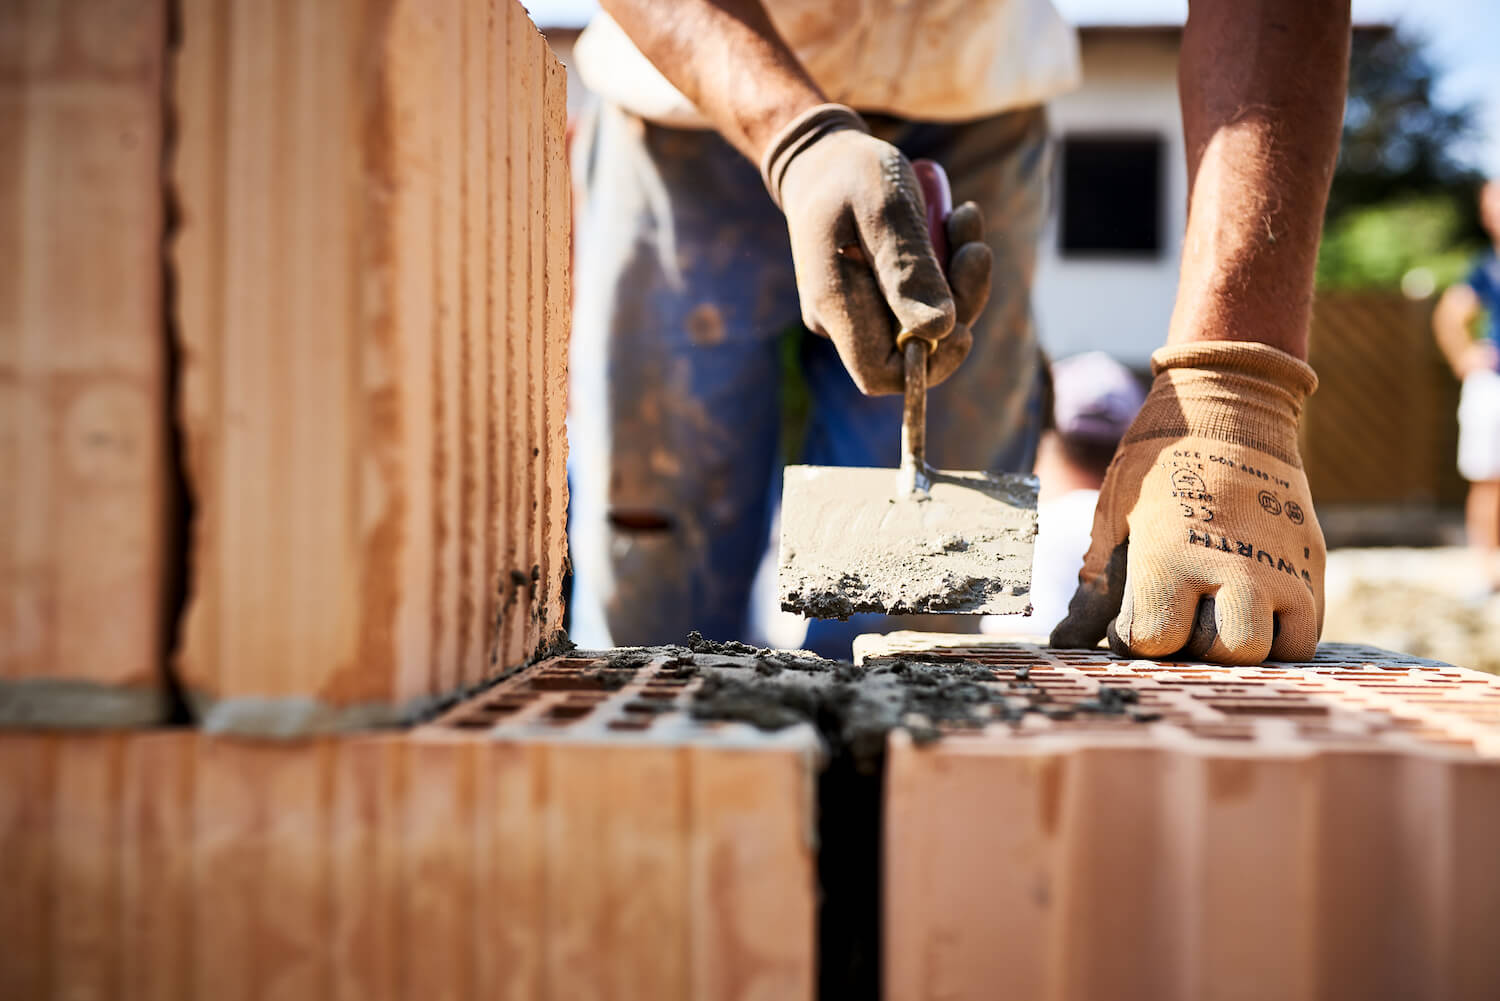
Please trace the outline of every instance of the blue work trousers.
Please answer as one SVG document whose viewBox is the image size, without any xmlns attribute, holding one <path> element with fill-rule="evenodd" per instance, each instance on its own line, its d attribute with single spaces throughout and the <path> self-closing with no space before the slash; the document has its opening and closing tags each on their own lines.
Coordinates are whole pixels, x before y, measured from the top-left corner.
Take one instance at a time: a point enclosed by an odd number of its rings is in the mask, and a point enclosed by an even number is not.
<svg viewBox="0 0 1500 1001">
<path fill-rule="evenodd" d="M 715 132 L 659 127 L 605 103 L 586 111 L 575 133 L 575 301 L 571 352 L 570 449 L 573 638 L 584 647 L 678 642 L 693 628 L 715 639 L 759 639 L 750 632 L 752 583 L 768 549 L 780 487 L 783 355 L 788 332 L 802 329 L 786 224 L 753 166 Z M 957 204 L 972 199 L 982 208 L 994 257 L 993 294 L 975 329 L 973 353 L 952 377 L 929 393 L 928 460 L 938 468 L 1030 471 L 1040 427 L 1040 357 L 1029 309 L 1036 241 L 1044 219 L 1050 152 L 1045 113 L 1038 106 L 961 124 L 920 123 L 870 116 L 871 129 L 913 158 L 934 158 L 948 170 Z M 897 467 L 901 397 L 865 397 L 855 388 L 830 342 L 803 331 L 795 350 L 811 401 L 799 461 L 815 465 Z M 805 646 L 847 658 L 853 634 L 882 630 L 881 616 L 856 616 L 848 622 L 812 622 Z"/>
</svg>

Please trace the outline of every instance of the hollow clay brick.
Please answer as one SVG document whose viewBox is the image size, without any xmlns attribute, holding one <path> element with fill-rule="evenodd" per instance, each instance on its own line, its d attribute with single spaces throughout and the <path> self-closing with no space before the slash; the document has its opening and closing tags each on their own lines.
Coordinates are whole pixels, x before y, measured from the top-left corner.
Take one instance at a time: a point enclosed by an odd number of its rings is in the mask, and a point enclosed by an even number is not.
<svg viewBox="0 0 1500 1001">
<path fill-rule="evenodd" d="M 1500 677 L 1362 647 L 1324 644 L 1314 664 L 1233 669 L 1201 664 L 1117 660 L 1105 651 L 1063 651 L 963 637 L 896 634 L 860 640 L 862 658 L 956 659 L 993 665 L 998 684 L 1025 678 L 1057 703 L 1092 699 L 1101 687 L 1134 690 L 1137 710 L 1160 715 L 1153 723 L 1086 713 L 1060 720 L 1027 713 L 1020 724 L 997 722 L 919 748 L 900 731 L 890 737 L 886 781 L 884 953 L 887 998 L 1164 999 L 1418 997 L 1480 1000 L 1500 996 L 1500 962 L 1487 931 L 1500 922 L 1500 861 L 1491 844 L 1500 819 Z"/>
<path fill-rule="evenodd" d="M 725 1001 L 812 998 L 815 973 L 814 783 L 820 756 L 818 739 L 807 726 L 765 735 L 744 724 L 697 723 L 678 707 L 688 687 L 659 680 L 660 662 L 641 668 L 622 689 L 586 677 L 601 662 L 575 657 L 527 668 L 431 724 L 403 733 L 330 735 L 299 741 L 267 741 L 192 732 L 0 734 L 0 966 L 0 997 L 42 999 L 76 996 L 261 1001 L 638 998 Z M 629 705 L 660 702 L 643 727 Z"/>
<path fill-rule="evenodd" d="M 83 726 L 149 724 L 162 719 L 163 575 L 166 564 L 166 348 L 162 303 L 162 82 L 167 16 L 162 0 L 14 0 L 0 5 L 0 283 L 0 613 L 0 725 L 24 723 Z"/>
<path fill-rule="evenodd" d="M 181 415 L 193 496 L 192 578 L 179 672 L 212 731 L 307 732 L 383 722 L 530 658 L 561 627 L 565 494 L 564 453 L 568 195 L 563 147 L 565 82 L 560 66 L 515 0 L 389 0 L 280 5 L 238 0 L 185 0 L 171 97 L 179 125 L 171 172 L 183 220 L 172 248 L 179 294 L 183 367 Z"/>
</svg>

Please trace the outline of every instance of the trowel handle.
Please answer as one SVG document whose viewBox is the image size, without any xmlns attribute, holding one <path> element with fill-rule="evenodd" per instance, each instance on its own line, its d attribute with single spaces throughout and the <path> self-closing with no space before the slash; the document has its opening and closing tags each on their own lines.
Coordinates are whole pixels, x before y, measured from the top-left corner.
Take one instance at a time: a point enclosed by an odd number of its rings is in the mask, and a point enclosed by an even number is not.
<svg viewBox="0 0 1500 1001">
<path fill-rule="evenodd" d="M 927 367 L 930 345 L 924 338 L 911 336 L 902 344 L 905 382 L 901 458 L 897 494 L 904 497 L 917 493 L 927 494 L 930 485 L 925 457 Z M 934 161 L 923 159 L 911 163 L 923 196 L 930 239 L 939 264 L 946 272 L 948 261 L 948 245 L 945 222 L 952 209 L 952 196 L 947 176 L 942 167 Z"/>
</svg>

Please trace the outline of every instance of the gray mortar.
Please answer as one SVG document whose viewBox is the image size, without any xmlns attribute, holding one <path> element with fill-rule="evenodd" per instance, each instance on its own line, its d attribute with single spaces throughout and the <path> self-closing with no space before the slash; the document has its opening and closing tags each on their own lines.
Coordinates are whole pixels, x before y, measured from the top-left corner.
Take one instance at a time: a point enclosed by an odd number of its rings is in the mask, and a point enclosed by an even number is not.
<svg viewBox="0 0 1500 1001">
<path fill-rule="evenodd" d="M 76 679 L 0 679 L 0 728 L 114 728 L 158 726 L 166 723 L 169 711 L 169 699 L 163 691 L 148 687 L 126 687 Z"/>
<path fill-rule="evenodd" d="M 238 696 L 222 700 L 200 693 L 189 693 L 188 701 L 199 727 L 206 733 L 276 740 L 289 740 L 344 732 L 412 726 L 431 720 L 455 704 L 498 683 L 538 661 L 572 653 L 577 647 L 558 629 L 539 644 L 531 659 L 486 679 L 442 695 L 417 697 L 401 703 L 367 702 L 337 707 L 308 696 Z M 629 682 L 635 671 L 601 670 L 595 673 L 606 688 L 616 689 Z M 616 667 L 638 667 L 649 661 L 649 654 L 637 663 L 623 663 Z"/>
<path fill-rule="evenodd" d="M 985 665 L 905 659 L 882 661 L 863 667 L 804 654 L 753 648 L 740 643 L 714 644 L 693 633 L 689 640 L 693 671 L 703 679 L 689 706 L 695 719 L 741 721 L 769 731 L 805 722 L 815 726 L 836 752 L 848 751 L 862 773 L 878 771 L 889 731 L 903 727 L 919 745 L 940 739 L 942 723 L 979 727 L 990 722 L 1018 722 L 1028 713 L 1039 713 L 1058 720 L 1081 714 L 1124 716 L 1142 723 L 1158 719 L 1158 714 L 1137 708 L 1137 692 L 1125 687 L 1101 687 L 1092 698 L 1070 703 L 1052 702 L 1041 688 L 1031 683 L 1025 666 L 1007 676 Z"/>
<path fill-rule="evenodd" d="M 333 706 L 309 696 L 241 696 L 217 700 L 207 697 L 190 695 L 189 700 L 201 730 L 209 734 L 288 740 L 358 730 L 395 727 L 430 713 L 435 704 L 446 700 L 425 698 L 398 705 L 372 702 L 343 706 Z"/>
</svg>

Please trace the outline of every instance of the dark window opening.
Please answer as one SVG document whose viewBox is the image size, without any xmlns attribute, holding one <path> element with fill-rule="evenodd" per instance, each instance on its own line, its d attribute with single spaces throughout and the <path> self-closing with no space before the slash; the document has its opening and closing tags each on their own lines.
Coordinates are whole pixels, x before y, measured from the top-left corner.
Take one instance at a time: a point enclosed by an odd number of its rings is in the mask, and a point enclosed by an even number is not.
<svg viewBox="0 0 1500 1001">
<path fill-rule="evenodd" d="M 1164 155 L 1164 139 L 1155 135 L 1067 136 L 1062 140 L 1060 251 L 1065 255 L 1087 255 L 1158 256 L 1162 249 L 1162 170 Z"/>
</svg>

